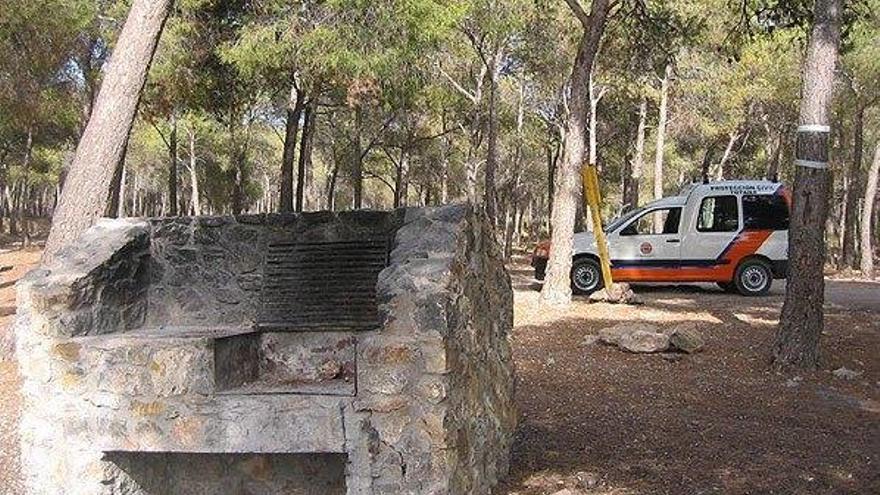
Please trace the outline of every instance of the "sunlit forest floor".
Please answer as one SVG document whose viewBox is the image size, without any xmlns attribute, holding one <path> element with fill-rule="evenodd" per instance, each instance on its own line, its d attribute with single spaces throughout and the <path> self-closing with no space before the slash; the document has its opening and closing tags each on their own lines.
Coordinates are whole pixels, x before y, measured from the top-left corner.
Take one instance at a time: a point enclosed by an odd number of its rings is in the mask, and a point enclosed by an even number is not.
<svg viewBox="0 0 880 495">
<path fill-rule="evenodd" d="M 808 493 L 880 493 L 880 284 L 829 280 L 822 366 L 817 372 L 782 374 L 769 371 L 768 360 L 775 325 L 782 302 L 783 286 L 777 283 L 770 297 L 754 299 L 728 295 L 709 287 L 644 287 L 636 289 L 645 304 L 629 308 L 577 301 L 566 311 L 548 311 L 539 305 L 538 285 L 533 282 L 528 268 L 520 258 L 511 267 L 516 299 L 513 341 L 518 377 L 517 390 L 520 424 L 515 443 L 510 476 L 496 492 L 500 495 L 546 495 L 570 489 L 569 495 L 587 494 Z M 647 321 L 662 327 L 684 321 L 697 321 L 706 341 L 705 351 L 670 362 L 658 355 L 636 355 L 585 341 L 585 336 L 624 321 Z M 19 495 L 16 422 L 18 411 L 17 374 L 8 352 L 0 352 L 0 495 Z M 16 268 L 3 274 L 0 286 L 0 336 L 14 317 L 14 281 L 39 260 L 38 251 L 0 252 L 0 266 L 11 265 Z M 862 374 L 848 381 L 830 374 L 842 366 Z"/>
</svg>

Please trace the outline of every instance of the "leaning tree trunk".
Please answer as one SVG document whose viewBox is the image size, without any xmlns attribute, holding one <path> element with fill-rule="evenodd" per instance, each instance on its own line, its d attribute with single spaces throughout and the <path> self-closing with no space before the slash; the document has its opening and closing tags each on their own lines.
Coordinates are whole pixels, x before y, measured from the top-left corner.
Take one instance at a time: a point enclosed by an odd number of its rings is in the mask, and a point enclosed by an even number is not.
<svg viewBox="0 0 880 495">
<path fill-rule="evenodd" d="M 294 85 L 291 90 L 286 115 L 286 129 L 282 157 L 280 196 L 280 211 L 285 212 L 290 212 L 294 210 L 294 193 L 293 176 L 296 144 L 298 136 L 300 119 L 304 108 L 304 92 Z M 303 179 L 300 175 L 296 189 L 298 202 L 300 206 L 296 211 L 301 211 L 300 183 Z"/>
<path fill-rule="evenodd" d="M 654 199 L 657 200 L 663 198 L 664 165 L 665 132 L 668 119 L 668 101 L 669 85 L 672 72 L 672 68 L 671 64 L 666 64 L 664 76 L 661 85 L 661 98 L 659 110 L 659 118 L 657 130 L 655 154 L 654 177 Z"/>
<path fill-rule="evenodd" d="M 551 248 L 546 278 L 541 294 L 543 302 L 553 305 L 565 305 L 571 302 L 570 272 L 572 263 L 573 237 L 576 211 L 580 196 L 580 169 L 583 160 L 589 107 L 589 78 L 605 25 L 609 8 L 609 0 L 596 0 L 592 2 L 589 17 L 582 11 L 578 2 L 569 0 L 569 5 L 581 22 L 584 32 L 579 44 L 578 51 L 570 79 L 570 112 L 566 124 L 566 139 L 564 160 L 556 172 L 553 202 Z"/>
<path fill-rule="evenodd" d="M 816 0 L 814 22 L 804 66 L 803 86 L 796 152 L 796 168 L 791 219 L 789 249 L 789 278 L 774 350 L 774 362 L 777 367 L 794 367 L 813 369 L 817 366 L 819 357 L 819 339 L 823 329 L 824 280 L 823 273 L 826 249 L 824 237 L 828 202 L 828 179 L 829 117 L 840 38 L 841 0 Z"/>
<path fill-rule="evenodd" d="M 117 42 L 91 117 L 76 151 L 52 225 L 45 249 L 44 260 L 49 261 L 61 247 L 73 241 L 105 212 L 109 197 L 109 187 L 117 164 L 122 158 L 151 62 L 165 22 L 168 16 L 173 0 L 134 0 L 127 19 Z"/>
<path fill-rule="evenodd" d="M 873 254 L 873 250 L 872 223 L 875 203 L 875 199 L 877 195 L 878 181 L 880 178 L 880 142 L 876 147 L 872 163 L 867 178 L 864 201 L 864 205 L 861 220 L 861 259 L 860 266 L 863 277 L 872 278 L 874 273 Z"/>
<path fill-rule="evenodd" d="M 844 220 L 844 227 L 842 239 L 842 249 L 841 268 L 855 268 L 858 264 L 857 255 L 858 251 L 856 241 L 858 236 L 857 229 L 859 224 L 858 211 L 858 206 L 860 183 L 859 178 L 862 173 L 864 130 L 864 121 L 865 111 L 863 107 L 858 107 L 854 124 L 854 140 L 853 157 L 847 175 L 847 190 L 846 201 L 844 205 L 845 211 L 843 216 Z"/>
</svg>

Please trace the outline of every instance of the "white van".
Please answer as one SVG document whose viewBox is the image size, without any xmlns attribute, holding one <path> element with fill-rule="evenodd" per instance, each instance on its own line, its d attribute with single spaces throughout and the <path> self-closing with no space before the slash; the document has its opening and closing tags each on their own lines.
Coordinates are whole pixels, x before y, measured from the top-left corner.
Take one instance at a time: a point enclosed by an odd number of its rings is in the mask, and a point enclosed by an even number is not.
<svg viewBox="0 0 880 495">
<path fill-rule="evenodd" d="M 611 258 L 613 280 L 622 282 L 671 283 L 714 282 L 727 291 L 735 291 L 748 296 L 764 295 L 770 290 L 773 280 L 787 277 L 790 195 L 781 183 L 765 181 L 723 181 L 689 185 L 677 196 L 660 199 L 613 220 L 605 228 Z M 594 236 L 589 231 L 574 234 L 574 252 L 571 276 L 574 293 L 588 294 L 601 288 L 603 284 Z M 551 244 L 545 241 L 537 246 L 531 258 L 536 278 L 543 281 Z"/>
</svg>

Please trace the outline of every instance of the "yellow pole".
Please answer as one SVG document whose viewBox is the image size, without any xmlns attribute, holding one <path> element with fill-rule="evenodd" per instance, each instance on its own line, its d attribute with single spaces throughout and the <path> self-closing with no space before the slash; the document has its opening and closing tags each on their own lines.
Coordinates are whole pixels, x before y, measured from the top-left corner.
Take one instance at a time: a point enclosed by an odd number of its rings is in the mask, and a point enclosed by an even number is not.
<svg viewBox="0 0 880 495">
<path fill-rule="evenodd" d="M 582 177 L 584 185 L 586 205 L 591 214 L 595 239 L 599 256 L 603 279 L 606 288 L 610 288 L 613 283 L 610 260 L 606 239 L 603 228 L 600 210 L 601 198 L 599 187 L 597 171 L 597 166 L 586 164 L 582 168 Z"/>
</svg>

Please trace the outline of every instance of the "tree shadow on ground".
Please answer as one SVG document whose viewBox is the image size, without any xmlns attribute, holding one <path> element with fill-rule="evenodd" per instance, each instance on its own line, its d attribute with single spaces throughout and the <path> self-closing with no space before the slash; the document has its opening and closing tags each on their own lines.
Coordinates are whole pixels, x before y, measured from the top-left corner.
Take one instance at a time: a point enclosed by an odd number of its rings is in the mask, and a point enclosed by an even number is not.
<svg viewBox="0 0 880 495">
<path fill-rule="evenodd" d="M 803 374 L 799 381 L 769 371 L 769 352 L 782 299 L 778 295 L 762 299 L 743 298 L 700 287 L 687 286 L 673 290 L 666 287 L 637 288 L 646 301 L 642 307 L 615 307 L 612 318 L 567 315 L 539 324 L 517 326 L 513 336 L 518 379 L 517 400 L 521 418 L 514 446 L 511 475 L 498 492 L 525 495 L 553 493 L 565 484 L 572 485 L 578 472 L 594 473 L 601 481 L 590 493 L 880 493 L 880 478 L 876 469 L 878 416 L 871 402 L 857 398 L 864 391 L 842 391 L 844 398 L 818 393 L 828 386 L 826 373 Z M 642 321 L 657 313 L 683 311 L 690 311 L 707 341 L 706 351 L 670 362 L 657 355 L 636 355 L 598 344 L 583 345 L 584 335 L 627 321 Z M 654 322 L 664 327 L 675 322 L 663 320 Z"/>
</svg>

